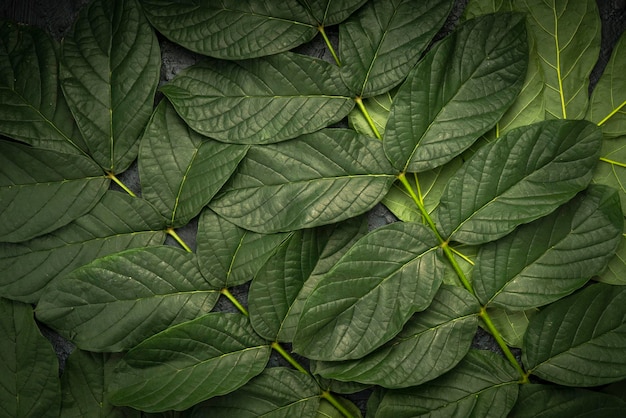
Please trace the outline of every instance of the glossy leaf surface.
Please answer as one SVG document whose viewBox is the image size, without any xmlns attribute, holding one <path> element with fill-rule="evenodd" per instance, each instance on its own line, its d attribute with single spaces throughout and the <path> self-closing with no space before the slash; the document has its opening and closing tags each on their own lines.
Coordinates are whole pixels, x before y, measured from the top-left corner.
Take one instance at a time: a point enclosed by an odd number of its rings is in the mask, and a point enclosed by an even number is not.
<svg viewBox="0 0 626 418">
<path fill-rule="evenodd" d="M 360 358 L 376 349 L 396 335 L 414 312 L 423 310 L 428 307 L 441 283 L 444 267 L 437 252 L 437 241 L 432 232 L 421 224 L 397 223 L 376 229 L 357 242 L 320 281 L 305 303 L 294 340 L 294 350 L 312 359 L 334 361 Z"/>
<path fill-rule="evenodd" d="M 399 171 L 419 172 L 432 169 L 449 161 L 469 147 L 484 133 L 494 126 L 513 102 L 522 87 L 527 67 L 527 46 L 524 21 L 521 15 L 514 14 L 485 15 L 466 22 L 458 29 L 430 50 L 415 67 L 395 97 L 385 132 L 384 142 L 386 154 Z"/>
<path fill-rule="evenodd" d="M 150 412 L 173 410 L 184 410 L 204 400 L 231 392 L 247 383 L 251 378 L 261 373 L 266 365 L 271 349 L 267 343 L 255 334 L 246 317 L 239 314 L 211 313 L 197 319 L 170 328 L 146 340 L 128 352 L 115 370 L 108 394 L 110 401 L 115 404 L 126 405 Z"/>
<path fill-rule="evenodd" d="M 92 351 L 123 351 L 131 348 L 150 336 L 178 323 L 194 319 L 211 311 L 220 293 L 211 287 L 201 275 L 194 255 L 170 246 L 160 246 L 131 250 L 100 258 L 56 281 L 46 290 L 37 307 L 37 318 L 51 326 L 82 349 Z"/>
<path fill-rule="evenodd" d="M 160 88 L 185 121 L 197 132 L 224 142 L 252 144 L 263 144 L 279 142 L 318 130 L 339 121 L 349 113 L 354 104 L 349 92 L 343 84 L 336 67 L 324 61 L 295 53 L 284 53 L 277 55 L 251 60 L 228 62 L 208 59 L 182 71 L 169 83 Z"/>
<path fill-rule="evenodd" d="M 519 225 L 544 216 L 569 200 L 590 183 L 592 171 L 599 155 L 602 135 L 599 129 L 586 121 L 547 121 L 510 131 L 497 141 L 482 147 L 452 178 L 443 194 L 437 213 L 443 235 L 457 241 L 469 244 L 478 244 L 488 242 L 506 235 Z"/>
<path fill-rule="evenodd" d="M 251 148 L 240 165 L 235 175 L 218 196 L 211 202 L 210 207 L 219 214 L 234 223 L 249 230 L 266 233 L 307 228 L 340 221 L 364 213 L 381 200 L 395 179 L 395 173 L 382 153 L 382 144 L 377 140 L 359 135 L 352 131 L 340 129 L 327 129 L 298 139 L 269 146 Z"/>
</svg>

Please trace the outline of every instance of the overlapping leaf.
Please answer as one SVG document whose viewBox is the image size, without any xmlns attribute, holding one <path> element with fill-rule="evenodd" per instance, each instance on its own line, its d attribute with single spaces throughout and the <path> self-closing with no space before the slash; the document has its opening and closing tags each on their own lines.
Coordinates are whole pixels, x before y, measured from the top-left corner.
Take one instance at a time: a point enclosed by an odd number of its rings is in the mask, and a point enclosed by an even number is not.
<svg viewBox="0 0 626 418">
<path fill-rule="evenodd" d="M 230 177 L 247 150 L 247 146 L 221 143 L 202 136 L 189 129 L 179 117 L 167 101 L 163 101 L 157 108 L 143 136 L 139 152 L 139 173 L 141 178 L 142 196 L 156 206 L 172 227 L 179 227 L 185 225 L 202 210 Z"/>
<path fill-rule="evenodd" d="M 219 214 L 234 223 L 249 230 L 266 233 L 307 228 L 341 221 L 365 212 L 371 208 L 383 198 L 395 178 L 395 171 L 384 157 L 380 141 L 359 135 L 353 131 L 340 129 L 327 129 L 294 140 L 268 146 L 251 148 L 240 165 L 234 177 L 211 203 L 210 207 Z"/>
<path fill-rule="evenodd" d="M 524 310 L 545 305 L 566 296 L 582 286 L 595 275 L 601 273 L 614 254 L 621 240 L 624 223 L 618 194 L 614 189 L 598 185 L 589 188 L 586 192 L 547 216 L 517 229 L 510 235 L 481 247 L 475 266 L 474 289 L 482 304 L 513 310 Z"/>
<path fill-rule="evenodd" d="M 517 226 L 547 215 L 587 186 L 599 155 L 602 136 L 599 129 L 586 121 L 563 121 L 555 120 L 538 123 L 510 131 L 499 140 L 484 146 L 454 175 L 444 192 L 436 212 L 443 235 L 457 241 L 469 244 L 478 244 L 488 242 L 508 234 Z"/>
<path fill-rule="evenodd" d="M 51 38 L 39 29 L 26 26 L 20 26 L 12 22 L 2 21 L 0 27 L 0 133 L 31 145 L 61 152 L 85 155 L 86 147 L 68 108 L 58 83 L 57 45 Z"/>
<path fill-rule="evenodd" d="M 414 312 L 423 310 L 429 306 L 441 283 L 444 267 L 437 252 L 437 240 L 431 231 L 421 224 L 397 223 L 376 229 L 357 242 L 320 281 L 305 303 L 294 339 L 294 350 L 312 359 L 335 361 L 357 359 L 373 351 L 398 334 Z"/>
<path fill-rule="evenodd" d="M 3 273 L 0 277 L 0 294 L 4 297 L 32 303 L 36 303 L 45 287 L 52 281 L 97 258 L 130 248 L 162 244 L 165 238 L 165 225 L 162 217 L 148 202 L 117 192 L 109 191 L 91 211 L 66 226 L 51 233 L 22 243 L 0 243 L 0 269 Z"/>
<path fill-rule="evenodd" d="M 0 215 L 4 221 L 0 225 L 0 242 L 15 242 L 24 241 L 52 231 L 67 224 L 90 210 L 100 199 L 108 187 L 109 183 L 98 166 L 90 160 L 79 155 L 63 154 L 49 150 L 38 149 L 12 142 L 0 141 Z"/>
<path fill-rule="evenodd" d="M 523 361 L 529 372 L 548 381 L 570 386 L 595 386 L 626 379 L 626 360 L 622 354 L 626 348 L 626 288 L 598 283 L 545 308 L 532 319 L 527 330 L 523 347 Z"/>
<path fill-rule="evenodd" d="M 339 24 L 351 15 L 356 10 L 360 8 L 368 0 L 316 0 L 312 1 L 308 0 L 298 0 L 302 5 L 306 7 L 310 14 L 311 14 L 320 26 L 329 26 Z"/>
<path fill-rule="evenodd" d="M 477 314 L 480 308 L 476 299 L 468 292 L 460 287 L 442 286 L 431 304 L 425 311 L 415 314 L 407 323 L 399 334 L 387 344 L 374 352 L 360 359 L 341 362 L 315 362 L 313 368 L 315 373 L 334 379 L 374 384 L 389 388 L 401 388 L 418 385 L 438 377 L 454 367 L 467 353 L 478 326 Z"/>
<path fill-rule="evenodd" d="M 415 64 L 434 36 L 443 25 L 453 3 L 449 0 L 428 0 L 417 3 L 407 0 L 371 0 L 340 27 L 340 42 L 339 47 L 342 59 L 342 77 L 354 95 L 360 97 L 369 97 L 384 93 L 400 83 Z"/>
<path fill-rule="evenodd" d="M 535 308 L 523 311 L 509 311 L 505 309 L 495 308 L 491 308 L 487 311 L 491 320 L 506 344 L 511 347 L 521 348 L 526 331 L 530 320 L 535 314 L 539 312 L 539 309 Z"/>
<path fill-rule="evenodd" d="M 32 308 L 28 305 L 0 298 L 0 334 L 3 340 L 0 346 L 0 414 L 9 417 L 23 417 L 30 416 L 55 418 L 59 416 L 61 390 L 58 375 L 58 360 L 52 347 L 46 339 L 40 333 L 34 320 Z"/>
<path fill-rule="evenodd" d="M 84 137 L 90 153 L 96 162 L 106 170 L 117 173 L 124 171 L 137 156 L 138 140 L 151 113 L 160 70 L 160 52 L 157 39 L 135 0 L 92 1 L 89 6 L 84 8 L 76 22 L 72 34 L 63 41 L 60 74 L 61 84 L 71 110 Z"/>
<path fill-rule="evenodd" d="M 339 121 L 349 113 L 354 104 L 349 92 L 342 82 L 336 67 L 322 60 L 289 52 L 257 59 L 233 62 L 221 61 L 208 59 L 182 71 L 172 81 L 161 88 L 183 119 L 197 132 L 224 142 L 252 144 L 274 143 L 315 131 Z"/>
<path fill-rule="evenodd" d="M 385 132 L 384 142 L 386 154 L 398 170 L 416 172 L 432 169 L 449 161 L 473 144 L 479 137 L 495 125 L 512 103 L 522 87 L 527 67 L 527 45 L 523 17 L 517 14 L 492 14 L 465 22 L 459 29 L 432 48 L 413 70 L 395 97 Z"/>
<path fill-rule="evenodd" d="M 158 246 L 131 250 L 104 257 L 78 269 L 52 284 L 41 298 L 37 307 L 37 317 L 76 344 L 79 348 L 91 351 L 121 351 L 131 348 L 148 337 L 173 325 L 194 319 L 211 311 L 219 296 L 219 292 L 212 288 L 204 279 L 197 266 L 195 255 L 191 254 L 170 246 Z"/>
<path fill-rule="evenodd" d="M 197 319 L 170 328 L 146 340 L 128 352 L 115 370 L 108 393 L 109 400 L 114 404 L 131 406 L 149 412 L 157 412 L 171 410 L 183 410 L 212 397 L 227 394 L 237 389 L 262 372 L 268 362 L 271 349 L 267 342 L 254 333 L 246 317 L 239 314 L 211 313 Z"/>
<path fill-rule="evenodd" d="M 362 100 L 362 103 L 373 123 L 379 135 L 383 136 L 385 129 L 392 102 L 396 92 L 396 88 L 392 91 L 368 98 Z M 376 137 L 376 134 L 367 119 L 365 118 L 364 113 L 360 108 L 355 108 L 348 114 L 348 121 L 351 128 L 360 133 L 367 136 Z"/>
</svg>

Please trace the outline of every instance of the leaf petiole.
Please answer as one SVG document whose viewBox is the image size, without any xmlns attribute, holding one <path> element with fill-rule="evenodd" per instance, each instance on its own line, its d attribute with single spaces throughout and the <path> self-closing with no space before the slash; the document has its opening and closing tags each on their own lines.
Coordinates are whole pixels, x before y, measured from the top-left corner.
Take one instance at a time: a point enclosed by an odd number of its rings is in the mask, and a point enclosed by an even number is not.
<svg viewBox="0 0 626 418">
<path fill-rule="evenodd" d="M 382 140 L 382 136 L 381 135 L 376 127 L 375 123 L 369 114 L 367 110 L 364 105 L 361 97 L 357 97 L 354 99 L 361 112 L 364 116 L 374 134 L 377 139 Z"/>
<path fill-rule="evenodd" d="M 341 62 L 328 37 L 325 31 L 325 30 L 324 26 L 320 24 L 319 26 L 318 24 L 318 30 L 319 32 L 322 36 L 326 45 L 338 66 L 341 66 Z"/>
<path fill-rule="evenodd" d="M 599 160 L 610 164 L 613 165 L 626 168 L 626 163 L 623 163 L 613 160 L 603 157 L 600 157 Z"/>
<path fill-rule="evenodd" d="M 230 292 L 228 288 L 223 288 L 220 292 L 220 293 L 228 298 L 235 306 L 241 313 L 247 317 L 249 316 L 249 314 L 247 310 Z"/>
<path fill-rule="evenodd" d="M 323 391 L 322 394 L 322 398 L 326 399 L 331 404 L 347 418 L 354 418 L 354 415 L 349 412 L 332 394 L 331 392 L 327 391 Z"/>
<path fill-rule="evenodd" d="M 114 173 L 112 172 L 107 171 L 105 176 L 113 181 L 126 192 L 132 197 L 136 197 L 136 194 L 131 190 L 120 180 L 116 177 Z"/>
<path fill-rule="evenodd" d="M 444 244 L 444 240 L 439 233 L 434 222 L 425 208 L 422 200 L 418 197 L 406 178 L 406 173 L 403 172 L 398 175 L 398 180 L 401 182 L 420 211 L 424 220 L 436 235 L 440 243 L 440 244 Z M 417 178 L 416 181 L 417 184 Z"/>
<path fill-rule="evenodd" d="M 296 369 L 302 373 L 309 374 L 309 372 L 305 369 L 277 342 L 275 341 L 271 343 L 271 347 L 283 357 L 290 364 Z"/>
<path fill-rule="evenodd" d="M 170 227 L 166 229 L 166 233 L 172 237 L 184 250 L 191 253 L 192 251 L 190 247 L 184 242 L 172 227 Z"/>
</svg>

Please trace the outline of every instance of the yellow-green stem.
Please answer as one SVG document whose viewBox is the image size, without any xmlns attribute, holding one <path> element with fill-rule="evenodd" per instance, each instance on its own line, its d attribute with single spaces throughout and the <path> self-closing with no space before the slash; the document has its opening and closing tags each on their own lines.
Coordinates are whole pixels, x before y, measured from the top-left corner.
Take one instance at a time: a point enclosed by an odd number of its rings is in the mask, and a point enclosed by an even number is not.
<svg viewBox="0 0 626 418">
<path fill-rule="evenodd" d="M 610 164 L 613 165 L 626 168 L 626 164 L 603 157 L 600 157 L 599 160 Z"/>
<path fill-rule="evenodd" d="M 188 252 L 192 252 L 191 248 L 183 241 L 173 228 L 170 227 L 166 229 L 167 234 L 171 236 L 184 250 Z"/>
<path fill-rule="evenodd" d="M 276 342 L 272 342 L 271 347 L 283 357 L 290 364 L 296 369 L 301 372 L 306 374 L 310 373 L 305 369 L 286 351 L 279 343 L 275 341 Z"/>
<path fill-rule="evenodd" d="M 325 29 L 323 25 L 319 25 L 318 30 L 322 36 L 326 45 L 338 66 L 341 66 L 341 62 L 330 41 L 325 31 Z"/>
<path fill-rule="evenodd" d="M 406 174 L 404 172 L 397 176 L 400 182 L 401 182 L 420 211 L 425 221 L 438 238 L 440 244 L 444 244 L 444 240 L 439 233 L 432 219 L 427 211 L 424 206 L 422 201 L 415 193 L 413 189 L 406 178 Z"/>
<path fill-rule="evenodd" d="M 626 101 L 624 101 L 604 118 L 599 122 L 598 122 L 597 126 L 601 126 L 605 123 L 613 116 L 626 106 Z"/>
<path fill-rule="evenodd" d="M 355 418 L 353 414 L 352 414 L 335 398 L 334 397 L 331 392 L 327 391 L 323 391 L 322 394 L 322 398 L 326 399 L 329 402 L 347 418 Z"/>
<path fill-rule="evenodd" d="M 377 138 L 382 141 L 382 137 L 377 128 L 374 121 L 372 119 L 364 105 L 361 97 L 358 97 L 354 99 L 357 105 L 367 121 L 375 136 Z"/>
<path fill-rule="evenodd" d="M 228 298 L 243 315 L 248 316 L 249 316 L 249 314 L 247 310 L 230 292 L 227 288 L 223 288 L 220 292 L 220 293 Z"/>
<path fill-rule="evenodd" d="M 131 190 L 115 176 L 115 174 L 111 172 L 106 172 L 106 177 L 112 180 L 113 181 L 132 197 L 136 197 L 136 196 L 132 190 Z"/>
<path fill-rule="evenodd" d="M 447 258 L 464 287 L 470 292 L 474 294 L 473 286 L 464 273 L 457 261 L 454 255 L 447 242 L 443 242 L 441 246 Z"/>
</svg>

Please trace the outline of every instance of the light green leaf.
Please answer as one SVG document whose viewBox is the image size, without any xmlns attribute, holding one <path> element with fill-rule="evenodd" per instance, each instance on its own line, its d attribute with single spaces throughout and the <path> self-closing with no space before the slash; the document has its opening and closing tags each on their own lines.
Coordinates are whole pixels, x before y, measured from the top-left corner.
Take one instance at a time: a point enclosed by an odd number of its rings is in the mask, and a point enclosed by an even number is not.
<svg viewBox="0 0 626 418">
<path fill-rule="evenodd" d="M 100 258 L 91 263 L 76 270 L 51 284 L 43 294 L 37 307 L 37 318 L 50 326 L 84 350 L 113 352 L 126 350 L 136 345 L 148 337 L 179 323 L 194 319 L 211 311 L 219 296 L 219 292 L 211 287 L 204 279 L 198 268 L 195 255 L 170 246 L 160 246 L 130 250 Z"/>
<path fill-rule="evenodd" d="M 55 352 L 46 338 L 41 335 L 33 317 L 32 308 L 28 305 L 0 298 L 0 333 L 2 340 L 0 347 L 0 415 L 8 417 L 59 417 L 61 388 L 58 376 L 58 362 Z"/>
<path fill-rule="evenodd" d="M 162 244 L 165 238 L 165 227 L 162 216 L 144 200 L 132 197 L 118 192 L 108 191 L 92 210 L 66 226 L 51 233 L 22 243 L 0 243 L 0 269 L 3 273 L 0 277 L 0 294 L 4 297 L 31 303 L 36 303 L 45 287 L 56 278 L 61 277 L 78 267 L 86 264 L 97 258 L 131 248 Z"/>
<path fill-rule="evenodd" d="M 498 418 L 506 416 L 517 400 L 519 376 L 510 364 L 499 355 L 491 352 L 471 350 L 456 368 L 431 382 L 414 388 L 386 391 L 377 406 L 375 418 L 394 418 L 425 417 L 458 418 L 471 417 Z"/>
<path fill-rule="evenodd" d="M 298 0 L 309 12 L 320 26 L 329 26 L 339 24 L 351 15 L 356 10 L 360 8 L 368 0 Z"/>
<path fill-rule="evenodd" d="M 239 314 L 211 313 L 197 319 L 170 328 L 146 340 L 128 352 L 115 370 L 108 394 L 111 403 L 121 405 L 126 405 L 149 412 L 156 412 L 170 410 L 184 410 L 204 400 L 229 393 L 237 389 L 262 372 L 268 362 L 271 349 L 268 343 L 255 334 L 246 317 Z"/>
<path fill-rule="evenodd" d="M 315 58 L 289 52 L 253 60 L 230 62 L 207 59 L 182 71 L 170 82 L 161 88 L 183 119 L 197 132 L 224 142 L 247 144 L 262 144 L 279 142 L 321 129 L 343 119 L 354 106 L 354 102 L 341 80 L 338 69 L 329 63 Z"/>
<path fill-rule="evenodd" d="M 387 344 L 370 354 L 360 359 L 341 362 L 313 362 L 313 372 L 322 376 L 339 380 L 374 384 L 389 388 L 401 388 L 419 385 L 441 375 L 454 367 L 467 354 L 478 326 L 477 315 L 480 309 L 476 298 L 462 288 L 453 286 L 442 286 L 429 307 L 422 312 L 414 314 L 398 335 Z"/>
<path fill-rule="evenodd" d="M 453 2 L 449 0 L 428 0 L 417 2 L 406 0 L 372 0 L 340 26 L 339 48 L 342 59 L 341 71 L 343 79 L 354 95 L 360 97 L 370 97 L 384 93 L 400 83 L 406 76 L 444 23 L 451 9 Z"/>
<path fill-rule="evenodd" d="M 317 23 L 304 6 L 297 0 L 286 0 L 278 3 L 264 0 L 250 0 L 243 2 L 236 0 L 225 0 L 217 2 L 186 0 L 181 1 L 161 0 L 140 0 L 143 8 L 152 25 L 166 37 L 192 51 L 222 59 L 237 59 L 259 57 L 289 50 L 312 39 L 317 33 Z"/>
<path fill-rule="evenodd" d="M 142 197 L 153 203 L 160 211 L 172 227 L 184 226 L 202 210 L 230 177 L 247 151 L 247 146 L 221 143 L 202 136 L 189 129 L 166 100 L 158 105 L 142 138 L 139 153 L 139 172 L 141 179 Z"/>
<path fill-rule="evenodd" d="M 73 33 L 63 41 L 60 78 L 63 91 L 93 158 L 105 170 L 117 173 L 124 171 L 136 158 L 139 138 L 151 114 L 156 89 L 159 79 L 161 60 L 158 42 L 156 37 L 135 0 L 95 0 L 82 10 L 74 26 Z"/>
<path fill-rule="evenodd" d="M 373 351 L 398 334 L 414 312 L 426 309 L 430 304 L 441 283 L 444 266 L 437 251 L 437 240 L 431 231 L 421 224 L 405 223 L 395 223 L 374 230 L 356 243 L 320 281 L 305 303 L 294 339 L 293 346 L 295 351 L 312 359 L 334 361 L 357 359 Z"/>
<path fill-rule="evenodd" d="M 289 235 L 284 233 L 270 234 L 260 234 L 245 230 L 219 216 L 209 209 L 205 209 L 201 214 L 198 225 L 197 242 L 197 248 L 198 262 L 202 273 L 208 282 L 216 289 L 228 288 L 246 283 L 254 278 L 259 270 L 276 249 Z"/>
<path fill-rule="evenodd" d="M 192 418 L 212 417 L 229 418 L 254 418 L 262 416 L 275 418 L 314 417 L 320 403 L 321 390 L 311 376 L 292 369 L 281 367 L 269 367 L 238 390 L 232 393 L 206 401 L 192 409 L 190 416 Z"/>
<path fill-rule="evenodd" d="M 520 348 L 523 343 L 523 339 L 530 320 L 539 310 L 535 308 L 523 311 L 507 311 L 506 309 L 498 308 L 491 308 L 487 311 L 491 320 L 507 345 L 511 347 Z"/>
<path fill-rule="evenodd" d="M 72 353 L 67 360 L 61 379 L 63 392 L 61 411 L 60 416 L 68 418 L 99 417 L 122 418 L 128 417 L 137 418 L 141 416 L 140 411 L 122 407 L 116 407 L 110 404 L 103 394 L 113 368 L 117 363 L 119 357 L 105 353 L 92 353 L 76 349 Z"/>
<path fill-rule="evenodd" d="M 520 386 L 519 397 L 515 406 L 508 417 L 513 418 L 539 418 L 570 417 L 575 418 L 582 417 L 591 418 L 595 417 L 612 418 L 622 418 L 626 409 L 626 403 L 613 396 L 588 390 L 551 385 L 535 384 L 528 384 Z"/>
<path fill-rule="evenodd" d="M 604 134 L 608 137 L 612 137 L 626 135 L 626 76 L 623 70 L 626 66 L 626 33 L 624 33 L 613 48 L 611 57 L 592 93 L 590 106 L 587 112 L 587 119 L 601 126 Z"/>
<path fill-rule="evenodd" d="M 482 147 L 452 178 L 444 192 L 436 212 L 442 235 L 450 239 L 469 244 L 479 244 L 495 240 L 510 233 L 515 227 L 546 215 L 570 199 L 588 185 L 599 155 L 602 136 L 599 128 L 585 121 L 568 121 L 554 120 L 539 123 L 510 131 L 498 140 Z"/>
<path fill-rule="evenodd" d="M 337 129 L 327 129 L 279 144 L 251 148 L 240 165 L 235 175 L 218 196 L 211 202 L 210 207 L 219 214 L 235 224 L 250 230 L 264 233 L 302 229 L 341 221 L 366 212 L 382 199 L 395 179 L 395 171 L 384 157 L 380 141 L 362 136 L 351 130 Z"/>
<path fill-rule="evenodd" d="M 588 96 L 589 76 L 597 61 L 600 48 L 601 26 L 600 18 L 595 0 L 553 0 L 548 2 L 544 0 L 525 0 L 515 4 L 516 9 L 527 13 L 527 20 L 530 34 L 535 40 L 536 52 L 539 57 L 545 80 L 544 96 L 546 117 L 562 119 L 582 119 L 586 114 L 589 100 Z"/>
<path fill-rule="evenodd" d="M 511 310 L 525 310 L 551 303 L 577 290 L 595 275 L 601 273 L 614 254 L 621 240 L 624 223 L 617 191 L 606 186 L 594 185 L 554 212 L 545 217 L 520 227 L 506 237 L 482 246 L 477 257 L 473 282 L 475 293 L 483 305 Z"/>
<path fill-rule="evenodd" d="M 328 401 L 326 399 L 322 399 L 320 403 L 319 408 L 315 417 L 316 418 L 344 418 L 346 415 L 340 411 Z M 334 395 L 335 400 L 349 413 L 355 418 L 362 418 L 361 410 L 352 402 L 345 398 Z"/>
<path fill-rule="evenodd" d="M 86 147 L 68 108 L 58 83 L 57 45 L 49 36 L 39 29 L 20 25 L 13 22 L 0 21 L 0 133 L 37 147 L 68 153 L 85 155 Z"/>
<path fill-rule="evenodd" d="M 38 149 L 12 142 L 0 141 L 0 215 L 4 221 L 0 223 L 0 242 L 15 242 L 24 241 L 55 230 L 67 224 L 87 212 L 94 207 L 108 188 L 109 182 L 97 165 L 87 158 L 77 155 L 63 154 L 50 150 Z"/>
<path fill-rule="evenodd" d="M 626 358 L 622 355 L 626 347 L 626 288 L 621 286 L 612 286 L 599 283 L 588 287 L 543 309 L 540 313 L 533 317 L 526 332 L 522 353 L 522 359 L 529 372 L 548 381 L 570 386 L 595 386 L 618 381 L 626 378 Z"/>
<path fill-rule="evenodd" d="M 368 98 L 362 100 L 363 105 L 373 122 L 379 134 L 384 135 L 385 128 L 391 107 L 392 101 L 397 89 L 392 90 L 392 91 Z M 372 129 L 364 114 L 360 108 L 356 107 L 348 114 L 348 121 L 351 128 L 364 135 L 372 137 L 376 137 L 376 133 Z"/>
</svg>

